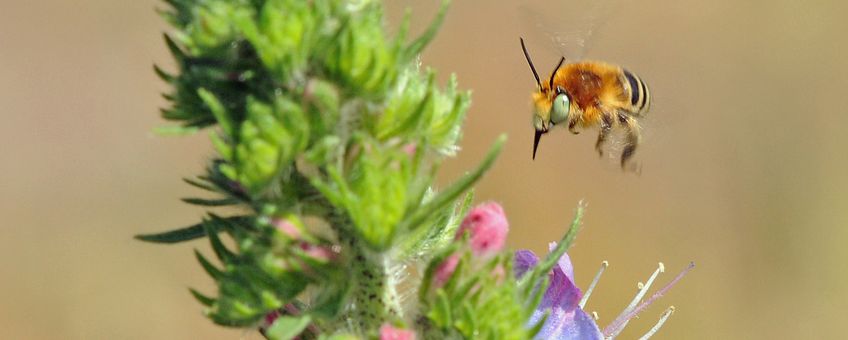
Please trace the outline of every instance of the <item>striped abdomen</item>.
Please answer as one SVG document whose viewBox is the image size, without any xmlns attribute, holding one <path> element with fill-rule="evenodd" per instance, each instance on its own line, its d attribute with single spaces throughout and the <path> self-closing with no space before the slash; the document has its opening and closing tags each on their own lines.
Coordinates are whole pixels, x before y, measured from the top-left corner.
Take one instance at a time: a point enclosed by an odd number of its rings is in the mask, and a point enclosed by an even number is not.
<svg viewBox="0 0 848 340">
<path fill-rule="evenodd" d="M 651 99 L 649 90 L 645 83 L 637 76 L 627 70 L 623 70 L 624 77 L 626 80 L 627 87 L 629 88 L 629 93 L 631 108 L 631 113 L 637 116 L 644 116 L 650 108 L 650 103 Z"/>
</svg>

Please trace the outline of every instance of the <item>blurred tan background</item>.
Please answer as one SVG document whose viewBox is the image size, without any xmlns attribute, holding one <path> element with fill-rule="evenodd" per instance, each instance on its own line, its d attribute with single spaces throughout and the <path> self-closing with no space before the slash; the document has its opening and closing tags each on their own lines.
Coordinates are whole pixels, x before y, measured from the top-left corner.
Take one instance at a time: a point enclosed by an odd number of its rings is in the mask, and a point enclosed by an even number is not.
<svg viewBox="0 0 848 340">
<path fill-rule="evenodd" d="M 623 173 L 593 152 L 594 131 L 574 137 L 562 129 L 545 136 L 536 160 L 531 162 L 530 93 L 535 84 L 521 53 L 517 38 L 524 35 L 541 74 L 547 74 L 557 60 L 555 45 L 521 14 L 529 8 L 563 20 L 542 24 L 553 30 L 580 14 L 564 0 L 521 4 L 510 1 L 456 1 L 437 39 L 422 57 L 423 64 L 438 68 L 442 80 L 455 71 L 463 88 L 474 90 L 474 103 L 468 117 L 462 152 L 442 169 L 441 182 L 445 184 L 476 163 L 498 134 L 507 132 L 511 138 L 494 170 L 478 185 L 478 200 L 501 201 L 511 221 L 510 247 L 544 251 L 548 242 L 560 237 L 579 199 L 590 203 L 583 230 L 572 252 L 579 286 L 586 287 L 603 259 L 612 263 L 586 308 L 599 312 L 601 326 L 613 320 L 660 260 L 667 264 L 661 285 L 692 260 L 698 267 L 666 296 L 629 326 L 622 338 L 636 338 L 651 327 L 668 304 L 678 308 L 657 339 L 831 338 L 844 336 L 844 312 L 848 307 L 848 173 L 846 92 L 848 88 L 848 4 L 838 1 L 618 1 L 590 42 L 589 56 L 625 65 L 650 84 L 654 100 L 643 147 L 636 154 L 643 167 L 641 176 Z M 217 328 L 201 316 L 201 308 L 185 290 L 189 286 L 212 292 L 213 286 L 192 257 L 192 247 L 206 248 L 204 241 L 175 246 L 156 246 L 133 241 L 131 235 L 195 223 L 204 212 L 179 202 L 178 198 L 197 193 L 179 180 L 198 173 L 211 152 L 204 134 L 187 138 L 154 137 L 164 85 L 153 75 L 151 64 L 172 65 L 159 33 L 168 28 L 154 12 L 157 1 L 85 1 L 3 2 L 0 6 L 0 269 L 0 338 L 16 339 L 260 339 L 255 333 Z M 396 23 L 404 6 L 413 6 L 418 30 L 433 16 L 435 5 L 396 0 L 388 5 L 390 24 Z"/>
</svg>

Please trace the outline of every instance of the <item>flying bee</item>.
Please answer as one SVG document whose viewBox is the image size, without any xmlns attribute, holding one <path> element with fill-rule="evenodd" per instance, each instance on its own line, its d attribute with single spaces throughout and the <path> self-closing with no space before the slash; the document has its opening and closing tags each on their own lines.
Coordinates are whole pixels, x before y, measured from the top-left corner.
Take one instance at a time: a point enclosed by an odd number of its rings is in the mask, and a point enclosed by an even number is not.
<svg viewBox="0 0 848 340">
<path fill-rule="evenodd" d="M 632 157 L 641 139 L 638 119 L 644 117 L 650 106 L 650 94 L 646 85 L 638 76 L 618 66 L 598 61 L 584 61 L 564 64 L 566 58 L 562 57 L 547 82 L 542 82 L 531 60 L 522 37 L 521 43 L 524 54 L 537 82 L 538 88 L 532 95 L 535 108 L 533 123 L 535 131 L 533 154 L 534 159 L 542 135 L 548 132 L 554 125 L 566 124 L 570 132 L 577 135 L 581 129 L 597 126 L 600 130 L 595 146 L 598 153 L 603 156 L 604 146 L 613 129 L 621 129 L 624 133 L 624 141 L 621 157 L 621 166 L 623 170 Z"/>
</svg>

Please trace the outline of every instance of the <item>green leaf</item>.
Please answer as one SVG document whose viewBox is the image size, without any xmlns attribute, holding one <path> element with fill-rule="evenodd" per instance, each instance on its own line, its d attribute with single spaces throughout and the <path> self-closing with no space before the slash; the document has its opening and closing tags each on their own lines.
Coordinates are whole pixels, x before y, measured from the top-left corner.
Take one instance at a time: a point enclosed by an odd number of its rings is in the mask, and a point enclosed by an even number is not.
<svg viewBox="0 0 848 340">
<path fill-rule="evenodd" d="M 333 287 L 328 287 L 324 289 L 316 299 L 312 308 L 312 312 L 317 316 L 325 318 L 335 318 L 345 305 L 348 299 L 348 294 L 350 293 L 352 285 L 348 284 L 343 284 Z M 338 278 L 336 279 L 344 281 L 344 278 Z"/>
<path fill-rule="evenodd" d="M 213 278 L 217 280 L 221 278 L 225 274 L 221 270 L 217 268 L 202 255 L 199 251 L 195 250 L 195 255 L 197 259 L 201 264 L 204 270 Z"/>
<path fill-rule="evenodd" d="M 451 304 L 447 294 L 441 289 L 437 291 L 435 305 L 433 309 L 432 308 L 428 317 L 441 327 L 449 326 L 452 322 Z"/>
<path fill-rule="evenodd" d="M 171 83 L 176 79 L 176 77 L 168 73 L 162 69 L 157 65 L 154 65 L 154 71 L 160 78 L 161 79 L 166 82 Z"/>
<path fill-rule="evenodd" d="M 199 301 L 199 302 L 205 306 L 210 307 L 214 304 L 216 300 L 201 293 L 194 289 L 190 288 L 189 289 L 194 298 Z"/>
<path fill-rule="evenodd" d="M 182 198 L 181 200 L 186 203 L 194 205 L 203 206 L 213 207 L 234 205 L 239 203 L 239 200 L 233 198 L 213 199 L 191 198 Z"/>
<path fill-rule="evenodd" d="M 417 130 L 416 128 L 420 125 L 420 122 L 424 120 L 426 109 L 428 105 L 432 105 L 434 92 L 435 72 L 429 72 L 427 82 L 425 86 L 425 93 L 422 99 L 420 100 L 415 108 L 402 123 L 385 132 L 382 132 L 379 138 L 384 139 L 406 132 L 407 133 Z"/>
<path fill-rule="evenodd" d="M 235 136 L 235 123 L 227 112 L 226 109 L 216 96 L 209 91 L 203 88 L 199 88 L 197 91 L 198 96 L 201 98 L 218 122 L 221 128 L 226 135 L 231 137 Z"/>
<path fill-rule="evenodd" d="M 407 221 L 406 230 L 413 230 L 419 226 L 430 216 L 434 215 L 438 210 L 442 209 L 453 202 L 459 196 L 466 191 L 484 175 L 491 167 L 499 154 L 502 147 L 506 139 L 506 135 L 501 135 L 487 154 L 482 163 L 472 172 L 465 175 L 413 213 L 413 214 Z"/>
<path fill-rule="evenodd" d="M 222 262 L 226 263 L 230 263 L 236 260 L 236 255 L 226 247 L 218 236 L 217 233 L 219 230 L 215 223 L 209 220 L 205 220 L 202 224 L 208 235 L 210 239 L 210 243 L 216 255 Z"/>
<path fill-rule="evenodd" d="M 533 339 L 539 333 L 544 326 L 547 320 L 550 315 L 550 310 L 546 310 L 542 316 L 539 321 L 528 329 L 529 336 L 530 335 Z"/>
<path fill-rule="evenodd" d="M 420 286 L 418 290 L 419 296 L 419 302 L 426 307 L 431 301 L 429 298 L 429 293 L 434 277 L 436 269 L 450 256 L 456 252 L 460 245 L 459 242 L 448 244 L 448 247 L 437 254 L 431 259 L 422 277 Z M 459 270 L 459 266 L 455 269 L 454 273 Z"/>
<path fill-rule="evenodd" d="M 163 34 L 167 46 L 173 57 L 180 63 L 182 63 L 186 59 L 186 55 L 173 39 L 167 34 Z"/>
<path fill-rule="evenodd" d="M 133 238 L 143 241 L 154 243 L 161 243 L 168 244 L 184 242 L 204 237 L 207 235 L 202 222 L 194 225 L 179 229 L 153 234 L 143 234 L 137 235 Z M 251 216 L 242 215 L 222 218 L 220 217 L 217 218 L 225 223 L 233 223 L 241 225 L 250 220 Z"/>
<path fill-rule="evenodd" d="M 328 335 L 322 334 L 317 338 L 320 340 L 361 340 L 361 338 L 353 335 L 347 334 L 338 334 Z"/>
<path fill-rule="evenodd" d="M 451 0 L 443 0 L 437 15 L 428 28 L 423 34 L 410 44 L 406 52 L 408 57 L 412 58 L 420 53 L 429 43 L 434 37 L 443 22 Z"/>
<path fill-rule="evenodd" d="M 554 267 L 559 259 L 567 250 L 574 241 L 579 230 L 579 226 L 584 212 L 584 207 L 581 202 L 578 206 L 569 229 L 557 245 L 547 256 L 544 260 L 539 263 L 519 281 L 521 285 L 529 285 L 534 286 L 542 277 L 546 277 L 548 272 Z"/>
<path fill-rule="evenodd" d="M 278 317 L 268 329 L 265 334 L 268 339 L 275 340 L 282 340 L 291 339 L 299 335 L 311 322 L 311 318 L 308 314 L 300 317 L 282 316 Z"/>
<path fill-rule="evenodd" d="M 218 190 L 214 185 L 208 184 L 207 185 L 208 181 L 201 179 L 197 180 L 189 178 L 183 178 L 183 181 L 187 183 L 188 184 L 201 189 L 214 192 L 217 192 Z"/>
<path fill-rule="evenodd" d="M 135 238 L 142 241 L 154 243 L 163 243 L 168 244 L 184 242 L 204 237 L 206 236 L 206 232 L 203 227 L 202 222 L 197 224 L 183 228 L 155 234 L 144 234 L 136 235 Z"/>
</svg>

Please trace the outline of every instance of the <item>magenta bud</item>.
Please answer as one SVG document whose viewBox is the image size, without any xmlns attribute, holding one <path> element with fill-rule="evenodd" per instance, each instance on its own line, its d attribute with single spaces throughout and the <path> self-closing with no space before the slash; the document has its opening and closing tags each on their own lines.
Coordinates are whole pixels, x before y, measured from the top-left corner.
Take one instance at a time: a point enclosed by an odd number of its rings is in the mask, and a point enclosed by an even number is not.
<svg viewBox="0 0 848 340">
<path fill-rule="evenodd" d="M 459 257 L 456 253 L 445 258 L 442 263 L 438 265 L 435 271 L 434 276 L 434 283 L 436 287 L 441 287 L 450 279 L 454 272 L 457 266 L 459 261 Z"/>
<path fill-rule="evenodd" d="M 298 240 L 301 236 L 301 231 L 297 226 L 287 219 L 278 219 L 274 218 L 271 223 L 282 233 L 292 239 Z"/>
<path fill-rule="evenodd" d="M 380 340 L 415 340 L 416 337 L 414 332 L 412 330 L 397 328 L 389 324 L 383 324 L 380 329 Z"/>
<path fill-rule="evenodd" d="M 475 256 L 488 257 L 500 251 L 504 247 L 509 227 L 506 217 L 502 208 L 497 202 L 489 202 L 478 205 L 470 211 L 463 221 L 457 233 L 457 239 L 461 238 L 467 231 L 470 235 L 470 246 Z"/>
<path fill-rule="evenodd" d="M 323 262 L 328 262 L 335 259 L 337 254 L 330 247 L 322 246 L 315 245 L 304 242 L 300 243 L 300 247 L 304 252 L 308 256 L 318 261 Z"/>
<path fill-rule="evenodd" d="M 408 155 L 410 156 L 414 156 L 417 150 L 417 144 L 413 142 L 412 142 L 402 146 L 402 151 Z"/>
</svg>

